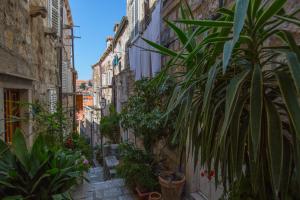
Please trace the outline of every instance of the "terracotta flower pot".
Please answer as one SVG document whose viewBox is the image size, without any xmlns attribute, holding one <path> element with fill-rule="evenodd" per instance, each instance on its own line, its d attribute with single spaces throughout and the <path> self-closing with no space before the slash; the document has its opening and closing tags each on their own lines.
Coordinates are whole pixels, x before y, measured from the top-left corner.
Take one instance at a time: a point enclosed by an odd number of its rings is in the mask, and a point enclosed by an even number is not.
<svg viewBox="0 0 300 200">
<path fill-rule="evenodd" d="M 150 200 L 161 200 L 161 194 L 157 192 L 152 192 L 151 194 L 150 192 L 149 199 Z"/>
<path fill-rule="evenodd" d="M 150 192 L 145 192 L 141 191 L 137 186 L 135 189 L 140 200 L 147 200 L 150 194 Z"/>
<path fill-rule="evenodd" d="M 183 174 L 180 180 L 178 180 L 172 181 L 164 179 L 163 177 L 159 176 L 159 182 L 161 186 L 162 196 L 163 199 L 170 200 L 181 200 L 181 196 L 183 191 L 183 189 L 186 179 L 184 175 Z"/>
</svg>

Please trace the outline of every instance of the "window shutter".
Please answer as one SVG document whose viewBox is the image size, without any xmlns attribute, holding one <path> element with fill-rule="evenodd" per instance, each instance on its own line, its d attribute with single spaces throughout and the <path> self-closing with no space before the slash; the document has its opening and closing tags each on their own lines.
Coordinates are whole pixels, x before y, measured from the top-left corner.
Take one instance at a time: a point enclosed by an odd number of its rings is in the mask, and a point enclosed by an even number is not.
<svg viewBox="0 0 300 200">
<path fill-rule="evenodd" d="M 48 22 L 47 23 L 49 28 L 52 28 L 52 0 L 48 0 L 47 10 L 48 12 Z"/>
<path fill-rule="evenodd" d="M 108 85 L 112 85 L 112 72 L 110 69 L 108 72 Z"/>
<path fill-rule="evenodd" d="M 107 86 L 107 75 L 106 74 L 102 74 L 102 86 L 105 87 Z"/>
<path fill-rule="evenodd" d="M 52 28 L 56 31 L 59 36 L 60 32 L 60 12 L 61 4 L 61 0 L 51 0 L 52 2 L 52 9 L 51 13 L 52 23 Z"/>
<path fill-rule="evenodd" d="M 63 93 L 67 93 L 68 79 L 68 65 L 66 61 L 63 61 L 62 70 L 62 89 Z"/>
<path fill-rule="evenodd" d="M 150 5 L 150 4 L 149 0 L 145 0 L 144 3 L 144 10 L 145 20 L 145 24 L 146 26 L 149 25 L 149 24 L 151 20 Z"/>
<path fill-rule="evenodd" d="M 49 100 L 49 109 L 50 113 L 55 113 L 57 109 L 57 94 L 55 89 L 50 89 L 48 90 Z"/>
<path fill-rule="evenodd" d="M 135 9 L 134 7 L 134 19 L 135 17 L 134 22 L 135 20 L 134 28 L 134 32 L 135 36 L 138 35 L 139 30 L 138 29 L 139 24 L 138 20 L 139 16 L 139 0 L 135 0 L 134 5 Z"/>
</svg>

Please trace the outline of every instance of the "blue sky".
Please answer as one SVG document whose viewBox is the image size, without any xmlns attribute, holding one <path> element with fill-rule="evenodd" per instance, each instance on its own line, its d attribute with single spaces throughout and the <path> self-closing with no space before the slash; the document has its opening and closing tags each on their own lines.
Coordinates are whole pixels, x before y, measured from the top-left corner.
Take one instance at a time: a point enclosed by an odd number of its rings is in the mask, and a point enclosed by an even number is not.
<svg viewBox="0 0 300 200">
<path fill-rule="evenodd" d="M 81 39 L 75 39 L 75 64 L 78 75 L 78 80 L 87 80 L 91 79 L 91 65 L 95 64 L 105 49 L 106 43 L 105 41 L 108 35 L 113 35 L 113 27 L 115 23 L 120 21 L 122 17 L 126 14 L 126 0 L 70 0 L 71 7 L 74 24 L 80 26 L 79 28 L 75 28 L 75 36 L 80 36 Z"/>
</svg>

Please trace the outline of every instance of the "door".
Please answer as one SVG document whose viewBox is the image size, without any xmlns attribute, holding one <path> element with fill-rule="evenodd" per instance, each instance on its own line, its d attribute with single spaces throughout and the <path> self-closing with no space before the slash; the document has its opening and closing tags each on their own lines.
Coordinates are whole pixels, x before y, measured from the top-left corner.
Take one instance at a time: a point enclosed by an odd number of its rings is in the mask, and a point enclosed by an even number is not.
<svg viewBox="0 0 300 200">
<path fill-rule="evenodd" d="M 20 91 L 15 89 L 4 89 L 4 99 L 5 127 L 5 140 L 7 143 L 11 143 L 13 134 L 16 130 L 18 128 L 20 128 Z"/>
</svg>

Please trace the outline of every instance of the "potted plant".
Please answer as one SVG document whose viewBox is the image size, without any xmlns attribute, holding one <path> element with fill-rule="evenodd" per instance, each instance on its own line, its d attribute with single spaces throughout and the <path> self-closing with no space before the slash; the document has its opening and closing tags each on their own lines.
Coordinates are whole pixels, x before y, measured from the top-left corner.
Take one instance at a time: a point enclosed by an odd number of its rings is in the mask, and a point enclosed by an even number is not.
<svg viewBox="0 0 300 200">
<path fill-rule="evenodd" d="M 121 160 L 120 164 L 117 168 L 117 174 L 121 177 L 125 179 L 126 184 L 130 187 L 135 190 L 140 199 L 144 199 L 147 200 L 152 192 L 158 191 L 159 189 L 158 179 L 154 172 L 153 167 L 153 160 L 151 156 L 143 150 L 135 148 L 132 144 L 121 144 L 120 147 Z"/>
<path fill-rule="evenodd" d="M 182 195 L 183 189 L 185 182 L 185 177 L 182 173 L 178 173 L 170 172 L 171 173 L 166 173 L 159 176 L 159 182 L 161 187 L 163 198 L 165 199 L 180 200 Z"/>
<path fill-rule="evenodd" d="M 161 200 L 162 197 L 160 193 L 156 192 L 152 192 L 151 194 L 150 192 L 149 199 L 150 200 Z"/>
</svg>

